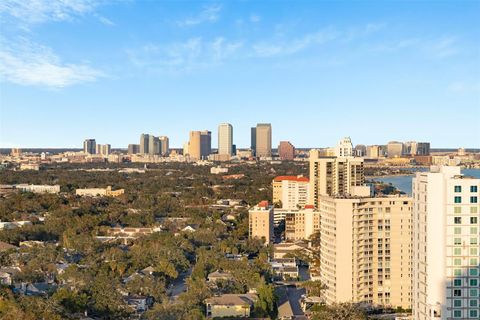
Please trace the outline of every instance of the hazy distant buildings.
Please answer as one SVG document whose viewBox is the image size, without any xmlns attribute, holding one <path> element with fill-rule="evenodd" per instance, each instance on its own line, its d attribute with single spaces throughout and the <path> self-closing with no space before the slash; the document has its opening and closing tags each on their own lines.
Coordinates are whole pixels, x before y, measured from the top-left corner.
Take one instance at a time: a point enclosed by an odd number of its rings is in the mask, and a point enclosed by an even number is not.
<svg viewBox="0 0 480 320">
<path fill-rule="evenodd" d="M 161 150 L 161 154 L 162 156 L 166 156 L 170 153 L 169 144 L 169 138 L 166 136 L 160 136 L 159 138 Z"/>
<path fill-rule="evenodd" d="M 148 154 L 149 152 L 149 134 L 141 134 L 140 138 L 139 149 L 140 147 L 139 153 L 142 154 Z"/>
<path fill-rule="evenodd" d="M 256 127 L 252 127 L 251 130 L 251 140 L 250 147 L 252 151 L 253 155 L 254 156 L 255 156 L 256 146 Z"/>
<path fill-rule="evenodd" d="M 376 159 L 382 156 L 383 156 L 382 149 L 382 147 L 378 145 L 371 145 L 366 148 L 366 156 L 367 158 Z"/>
<path fill-rule="evenodd" d="M 338 196 L 321 196 L 320 215 L 320 280 L 327 288 L 324 293 L 327 304 L 349 302 L 407 308 L 411 308 L 411 297 L 412 283 L 411 279 L 412 205 L 412 197 L 383 197 L 379 198 Z"/>
<path fill-rule="evenodd" d="M 136 154 L 140 153 L 140 145 L 138 144 L 129 144 L 128 147 L 128 154 Z"/>
<path fill-rule="evenodd" d="M 396 141 L 392 141 L 387 143 L 387 154 L 388 158 L 390 158 L 401 157 L 404 153 L 404 144 L 401 142 Z"/>
<path fill-rule="evenodd" d="M 295 147 L 288 141 L 281 141 L 278 147 L 278 149 L 279 157 L 283 160 L 294 160 L 295 156 Z"/>
<path fill-rule="evenodd" d="M 252 238 L 262 239 L 266 245 L 273 242 L 274 238 L 274 211 L 273 206 L 269 206 L 268 201 L 263 201 L 249 210 L 249 237 Z"/>
<path fill-rule="evenodd" d="M 267 124 L 263 123 L 264 124 L 257 124 L 255 132 L 256 139 L 255 148 L 255 155 L 260 158 L 265 157 L 272 157 L 272 129 L 271 124 Z"/>
<path fill-rule="evenodd" d="M 92 154 L 96 154 L 96 143 L 95 139 L 86 139 L 83 144 L 84 153 Z"/>
<path fill-rule="evenodd" d="M 367 147 L 364 145 L 356 145 L 353 151 L 353 155 L 357 157 L 365 157 L 367 154 Z"/>
<path fill-rule="evenodd" d="M 76 195 L 81 196 L 85 196 L 94 197 L 101 196 L 116 197 L 121 195 L 124 194 L 124 189 L 112 190 L 111 186 L 106 187 L 108 188 L 94 188 L 76 189 Z"/>
<path fill-rule="evenodd" d="M 231 124 L 227 123 L 223 123 L 219 125 L 218 130 L 218 154 L 221 155 L 226 155 L 231 156 L 234 154 L 233 151 L 233 128 Z"/>
<path fill-rule="evenodd" d="M 480 179 L 469 178 L 461 175 L 460 167 L 441 166 L 431 168 L 430 172 L 418 172 L 413 180 L 413 196 L 414 200 L 413 211 L 413 258 L 413 315 L 415 320 L 480 319 L 480 307 L 479 303 L 480 291 L 479 285 L 480 279 L 480 239 L 479 235 L 480 207 Z"/>
<path fill-rule="evenodd" d="M 198 160 L 206 158 L 211 152 L 211 131 L 191 131 L 189 140 L 187 148 L 188 150 L 183 149 L 188 152 L 189 157 L 194 160 Z"/>
<path fill-rule="evenodd" d="M 12 148 L 11 151 L 11 156 L 16 157 L 20 156 L 22 152 L 20 148 Z"/>
<path fill-rule="evenodd" d="M 410 141 L 405 143 L 405 154 L 412 156 L 418 155 L 421 156 L 425 156 L 430 154 L 430 143 L 426 142 L 422 142 Z"/>
<path fill-rule="evenodd" d="M 96 154 L 98 154 L 104 157 L 108 157 L 109 154 L 110 156 L 111 150 L 111 145 L 109 144 L 97 144 L 96 147 Z"/>
</svg>

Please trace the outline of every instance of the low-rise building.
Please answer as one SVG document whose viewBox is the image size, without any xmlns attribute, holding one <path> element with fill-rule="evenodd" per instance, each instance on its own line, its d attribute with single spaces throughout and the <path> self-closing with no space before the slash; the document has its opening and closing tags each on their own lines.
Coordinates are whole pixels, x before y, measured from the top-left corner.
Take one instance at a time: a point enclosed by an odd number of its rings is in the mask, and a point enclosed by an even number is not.
<svg viewBox="0 0 480 320">
<path fill-rule="evenodd" d="M 273 179 L 272 183 L 273 195 L 272 199 L 274 204 L 281 204 L 281 208 L 286 209 L 296 209 L 299 207 L 304 207 L 307 203 L 309 199 L 309 178 L 302 176 L 278 176 Z"/>
<path fill-rule="evenodd" d="M 76 189 L 76 195 L 81 196 L 91 196 L 89 197 L 103 196 L 116 197 L 121 195 L 124 194 L 124 189 L 112 190 L 111 186 L 106 187 L 108 188 L 94 188 Z"/>
<path fill-rule="evenodd" d="M 60 186 L 58 185 L 36 185 L 30 184 L 32 185 L 24 184 L 19 184 L 15 185 L 16 190 L 17 189 L 25 192 L 42 193 L 59 193 L 60 191 Z"/>
<path fill-rule="evenodd" d="M 246 293 L 248 294 L 224 294 L 220 296 L 212 297 L 205 300 L 206 308 L 206 316 L 210 318 L 223 318 L 228 317 L 235 318 L 233 317 L 242 318 L 249 318 L 254 305 L 258 298 L 256 294 Z"/>
<path fill-rule="evenodd" d="M 301 210 L 295 210 L 291 212 L 286 213 L 285 220 L 285 239 L 288 241 L 307 240 L 315 233 L 320 231 L 320 212 L 314 209 L 313 205 L 308 205 L 310 206 L 305 206 L 305 208 Z"/>
<path fill-rule="evenodd" d="M 213 174 L 229 173 L 228 172 L 228 168 L 222 167 L 213 167 L 210 169 L 210 173 Z"/>
</svg>

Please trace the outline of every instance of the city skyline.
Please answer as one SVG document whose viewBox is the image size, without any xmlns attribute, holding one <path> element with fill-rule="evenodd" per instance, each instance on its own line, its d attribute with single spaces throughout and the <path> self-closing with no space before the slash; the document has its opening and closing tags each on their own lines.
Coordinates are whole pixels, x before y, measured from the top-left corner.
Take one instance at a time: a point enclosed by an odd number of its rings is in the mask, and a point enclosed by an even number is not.
<svg viewBox="0 0 480 320">
<path fill-rule="evenodd" d="M 314 3 L 187 2 L 124 2 L 100 3 L 79 0 L 77 7 L 68 2 L 54 5 L 47 1 L 34 2 L 9 0 L 0 4 L 2 34 L 0 38 L 0 147 L 77 147 L 79 142 L 92 136 L 117 148 L 136 141 L 141 132 L 169 135 L 173 147 L 181 147 L 190 130 L 215 129 L 219 123 L 228 122 L 235 128 L 235 143 L 240 147 L 249 145 L 249 129 L 256 123 L 269 122 L 274 127 L 272 142 L 287 140 L 299 147 L 328 145 L 347 134 L 364 144 L 377 144 L 392 140 L 429 140 L 434 148 L 479 147 L 480 133 L 474 131 L 480 108 L 479 52 L 476 39 L 480 38 L 480 4 L 474 1 L 336 3 L 332 2 Z M 215 133 L 211 144 L 217 145 Z"/>
</svg>

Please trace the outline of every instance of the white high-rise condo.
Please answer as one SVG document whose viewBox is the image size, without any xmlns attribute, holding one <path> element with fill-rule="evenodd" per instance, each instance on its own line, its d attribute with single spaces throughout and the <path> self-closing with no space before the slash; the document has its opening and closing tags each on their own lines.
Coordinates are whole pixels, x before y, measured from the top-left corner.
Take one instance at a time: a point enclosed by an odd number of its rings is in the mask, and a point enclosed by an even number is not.
<svg viewBox="0 0 480 320">
<path fill-rule="evenodd" d="M 227 123 L 223 123 L 219 125 L 218 130 L 218 154 L 221 155 L 227 155 L 232 156 L 233 154 L 233 128 L 231 124 Z"/>
<path fill-rule="evenodd" d="M 479 257 L 479 231 L 480 205 L 478 201 L 480 194 L 480 179 L 476 179 L 462 175 L 459 167 L 433 166 L 429 172 L 419 172 L 413 180 L 413 228 L 413 314 L 415 320 L 480 319 L 479 297 L 479 274 L 480 270 Z"/>
<path fill-rule="evenodd" d="M 335 148 L 335 156 L 340 157 L 348 157 L 353 156 L 353 145 L 351 141 L 350 137 L 346 137 L 341 140 L 340 140 Z"/>
</svg>

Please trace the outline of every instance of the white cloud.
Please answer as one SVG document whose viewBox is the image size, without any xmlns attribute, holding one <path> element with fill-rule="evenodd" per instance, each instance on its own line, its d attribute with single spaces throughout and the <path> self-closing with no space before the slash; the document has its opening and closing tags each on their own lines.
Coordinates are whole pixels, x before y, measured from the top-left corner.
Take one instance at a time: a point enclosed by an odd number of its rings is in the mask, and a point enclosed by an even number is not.
<svg viewBox="0 0 480 320">
<path fill-rule="evenodd" d="M 340 36 L 340 33 L 332 29 L 328 29 L 317 32 L 308 34 L 296 39 L 284 41 L 267 41 L 259 42 L 253 45 L 254 54 L 260 57 L 268 57 L 280 55 L 290 55 L 301 51 L 315 45 L 321 45 L 334 40 Z"/>
<path fill-rule="evenodd" d="M 85 64 L 79 64 L 63 63 L 58 56 L 54 54 L 50 48 L 34 43 L 24 38 L 14 42 L 1 39 L 0 44 L 0 76 L 3 80 L 22 85 L 31 85 L 53 87 L 59 88 L 68 86 L 79 83 L 93 81 L 100 77 L 104 76 L 102 72 L 96 70 Z"/>
<path fill-rule="evenodd" d="M 220 12 L 222 8 L 221 5 L 211 5 L 204 7 L 202 11 L 196 15 L 185 19 L 177 21 L 178 26 L 192 26 L 200 24 L 207 22 L 212 23 L 217 21 L 219 17 Z"/>
<path fill-rule="evenodd" d="M 450 92 L 458 94 L 470 94 L 468 93 L 480 94 L 480 82 L 473 82 L 457 81 L 459 82 L 454 82 L 449 85 L 447 89 Z"/>
<path fill-rule="evenodd" d="M 250 21 L 254 23 L 260 22 L 261 21 L 261 17 L 259 15 L 255 14 L 251 14 L 250 17 Z"/>
<path fill-rule="evenodd" d="M 70 20 L 77 16 L 92 12 L 99 3 L 99 1 L 89 0 L 2 0 L 0 3 L 0 13 L 9 15 L 29 24 L 41 23 L 49 21 L 59 21 Z"/>
<path fill-rule="evenodd" d="M 114 22 L 107 18 L 103 16 L 99 15 L 97 15 L 98 20 L 103 24 L 107 26 L 115 26 L 116 24 Z"/>
<path fill-rule="evenodd" d="M 138 49 L 131 50 L 127 50 L 127 54 L 133 64 L 151 71 L 180 72 L 190 71 L 196 69 L 208 67 L 221 64 L 228 59 L 235 57 L 239 50 L 243 47 L 243 43 L 239 41 L 229 41 L 221 36 L 209 41 L 206 41 L 199 37 L 187 39 L 186 41 L 173 43 L 164 45 L 154 44 L 148 44 Z"/>
</svg>

